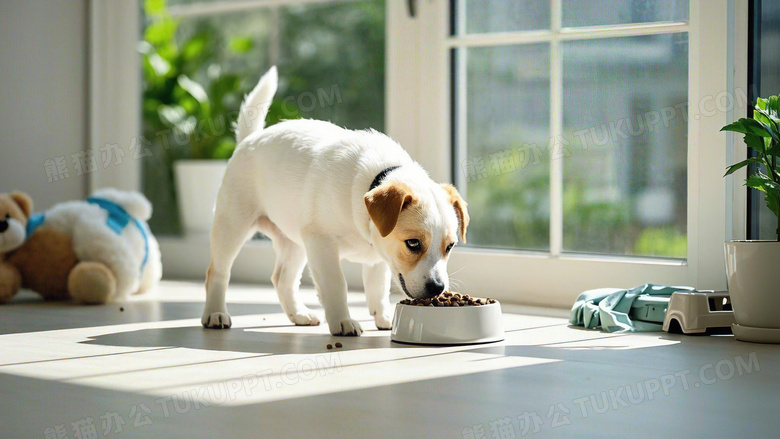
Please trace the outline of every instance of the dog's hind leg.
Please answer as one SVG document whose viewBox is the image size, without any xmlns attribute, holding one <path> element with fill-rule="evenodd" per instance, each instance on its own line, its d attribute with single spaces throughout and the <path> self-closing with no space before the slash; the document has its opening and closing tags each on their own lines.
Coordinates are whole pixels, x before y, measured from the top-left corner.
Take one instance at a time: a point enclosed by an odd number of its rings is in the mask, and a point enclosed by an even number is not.
<svg viewBox="0 0 780 439">
<path fill-rule="evenodd" d="M 261 232 L 269 236 L 272 240 L 277 259 L 272 277 L 272 281 L 276 289 L 282 308 L 292 323 L 296 325 L 309 326 L 319 325 L 320 319 L 315 313 L 300 302 L 298 296 L 300 282 L 307 259 L 305 249 L 289 239 L 272 223 L 265 218 L 258 221 Z"/>
<path fill-rule="evenodd" d="M 219 199 L 211 232 L 211 262 L 206 275 L 206 302 L 201 322 L 204 327 L 221 329 L 230 327 L 232 323 L 226 307 L 225 296 L 230 277 L 231 267 L 242 246 L 257 231 L 256 220 L 257 216 L 254 212 L 250 212 L 245 208 L 222 205 Z M 233 206 L 241 204 L 236 202 Z"/>
</svg>

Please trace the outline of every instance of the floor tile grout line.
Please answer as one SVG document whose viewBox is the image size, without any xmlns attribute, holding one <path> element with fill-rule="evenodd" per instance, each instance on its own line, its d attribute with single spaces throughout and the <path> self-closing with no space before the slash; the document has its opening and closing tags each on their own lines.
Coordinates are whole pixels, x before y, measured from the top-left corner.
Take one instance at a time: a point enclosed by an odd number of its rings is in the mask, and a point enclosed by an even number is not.
<svg viewBox="0 0 780 439">
<path fill-rule="evenodd" d="M 23 362 L 0 364 L 0 368 L 8 366 L 12 366 L 50 362 L 73 360 L 119 355 L 130 354 L 134 353 L 155 351 L 173 349 L 178 348 L 174 346 L 175 347 L 165 347 L 146 349 L 135 350 L 133 351 L 109 353 L 105 354 L 88 355 L 82 356 L 61 358 Z"/>
<path fill-rule="evenodd" d="M 259 358 L 277 355 L 273 353 L 269 353 L 267 354 L 251 355 L 242 357 L 230 358 L 190 363 L 178 364 L 165 366 L 153 367 L 141 369 L 112 372 L 74 377 L 71 377 L 60 380 L 64 382 L 76 380 L 110 376 L 119 374 L 130 373 L 145 372 L 180 367 L 197 366 L 207 364 L 235 361 L 255 358 Z"/>
<path fill-rule="evenodd" d="M 559 326 L 563 326 L 562 322 L 557 324 L 554 324 L 537 326 L 531 327 L 514 329 L 510 330 L 505 330 L 504 333 L 513 332 L 525 331 L 527 330 L 540 329 L 554 327 Z"/>
<path fill-rule="evenodd" d="M 444 355 L 463 352 L 462 350 L 455 350 L 453 351 L 445 352 L 399 358 L 390 359 L 378 361 L 372 361 L 349 364 L 342 364 L 341 367 L 345 369 L 348 368 L 353 368 L 357 366 L 363 366 L 375 364 L 391 363 L 397 361 L 411 360 Z M 235 378 L 222 379 L 215 381 L 209 381 L 187 384 L 187 386 L 195 386 L 206 385 L 228 381 Z M 155 391 L 169 388 L 172 386 L 166 386 L 164 387 L 159 387 L 144 389 L 146 391 Z M 282 375 L 280 374 L 285 373 L 281 371 L 277 373 L 262 375 L 265 377 L 272 377 Z M 313 370 L 322 370 L 328 368 L 318 368 Z M 174 386 L 178 388 L 182 386 Z"/>
</svg>

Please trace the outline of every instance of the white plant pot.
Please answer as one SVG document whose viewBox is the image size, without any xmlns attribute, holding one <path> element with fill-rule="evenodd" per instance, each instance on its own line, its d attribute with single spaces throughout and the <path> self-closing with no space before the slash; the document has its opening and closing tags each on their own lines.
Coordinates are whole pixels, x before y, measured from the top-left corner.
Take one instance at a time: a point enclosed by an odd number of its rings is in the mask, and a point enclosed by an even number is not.
<svg viewBox="0 0 780 439">
<path fill-rule="evenodd" d="M 210 231 L 213 219 L 215 204 L 219 188 L 227 166 L 227 160 L 179 160 L 174 163 L 175 182 L 181 222 L 186 235 L 207 235 Z"/>
<path fill-rule="evenodd" d="M 772 241 L 731 241 L 725 243 L 726 265 L 729 291 L 736 321 L 732 328 L 737 340 L 771 343 L 780 343 L 780 242 Z"/>
</svg>

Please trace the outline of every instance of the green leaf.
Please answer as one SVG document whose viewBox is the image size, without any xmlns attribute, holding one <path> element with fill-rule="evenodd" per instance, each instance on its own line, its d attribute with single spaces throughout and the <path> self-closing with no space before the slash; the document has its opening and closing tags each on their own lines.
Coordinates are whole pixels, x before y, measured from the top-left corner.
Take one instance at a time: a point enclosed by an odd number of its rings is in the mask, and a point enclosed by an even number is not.
<svg viewBox="0 0 780 439">
<path fill-rule="evenodd" d="M 232 111 L 237 110 L 243 95 L 243 91 L 241 85 L 241 80 L 238 75 L 229 74 L 221 76 L 210 84 L 208 92 L 211 99 L 212 111 L 213 114 L 221 114 Z"/>
<path fill-rule="evenodd" d="M 749 147 L 754 149 L 760 152 L 764 152 L 766 148 L 766 144 L 765 139 L 755 134 L 750 133 L 745 135 L 743 139 L 745 144 Z"/>
<path fill-rule="evenodd" d="M 757 108 L 755 108 L 753 114 L 753 118 L 761 123 L 769 125 L 770 121 L 770 120 L 765 111 L 761 109 Z"/>
<path fill-rule="evenodd" d="M 175 125 L 175 128 L 183 134 L 188 137 L 192 135 L 196 128 L 197 122 L 196 117 L 190 116 Z"/>
<path fill-rule="evenodd" d="M 235 149 L 236 145 L 235 140 L 231 137 L 222 137 L 218 142 L 214 149 L 210 158 L 217 159 L 227 159 L 231 157 Z"/>
<path fill-rule="evenodd" d="M 766 154 L 770 155 L 771 156 L 780 156 L 780 142 L 773 141 L 769 142 L 769 139 L 764 139 L 766 140 L 768 144 L 766 146 Z"/>
<path fill-rule="evenodd" d="M 762 137 L 773 138 L 777 138 L 777 133 L 773 131 L 770 127 L 763 123 L 755 119 L 742 118 L 744 119 L 740 119 L 747 130 L 752 133 L 758 135 Z"/>
<path fill-rule="evenodd" d="M 179 91 L 182 91 L 183 96 L 176 97 L 174 101 L 183 108 L 184 108 L 187 113 L 191 115 L 199 114 L 202 108 L 199 102 L 181 89 L 182 88 L 178 88 Z"/>
<path fill-rule="evenodd" d="M 229 42 L 229 46 L 232 51 L 238 54 L 242 54 L 248 52 L 253 48 L 254 44 L 253 40 L 249 37 L 235 37 Z"/>
<path fill-rule="evenodd" d="M 208 108 L 209 104 L 209 99 L 207 94 L 204 88 L 198 83 L 194 81 L 185 75 L 181 75 L 177 78 L 177 82 L 180 87 L 197 100 L 200 105 L 205 108 Z"/>
<path fill-rule="evenodd" d="M 776 117 L 780 117 L 780 96 L 769 96 L 768 101 L 767 110 Z"/>
<path fill-rule="evenodd" d="M 764 193 L 767 206 L 776 216 L 780 216 L 780 185 L 774 181 L 768 176 L 760 172 L 749 176 L 746 180 L 746 186 L 756 189 Z"/>
<path fill-rule="evenodd" d="M 155 50 L 153 46 L 149 43 L 143 40 L 138 42 L 137 47 L 138 52 L 144 55 L 148 55 L 149 53 L 153 53 Z"/>
<path fill-rule="evenodd" d="M 162 15 L 166 13 L 166 0 L 144 0 L 144 11 L 147 16 L 158 16 Z"/>
<path fill-rule="evenodd" d="M 748 158 L 748 159 L 735 164 L 728 167 L 724 177 L 729 175 L 751 163 L 763 164 L 763 161 L 757 158 Z"/>
<path fill-rule="evenodd" d="M 176 106 L 160 105 L 158 108 L 158 113 L 161 121 L 162 121 L 168 126 L 176 126 L 182 123 L 186 119 L 187 115 L 186 111 L 181 106 Z"/>
<path fill-rule="evenodd" d="M 764 110 L 754 110 L 754 115 L 757 120 L 762 123 L 766 125 L 771 129 L 771 132 L 777 135 L 778 131 L 778 124 L 779 120 L 768 112 Z"/>
<path fill-rule="evenodd" d="M 204 49 L 209 41 L 207 36 L 203 34 L 199 34 L 194 36 L 187 41 L 183 44 L 181 52 L 184 59 L 189 61 L 194 59 L 203 53 Z"/>
<path fill-rule="evenodd" d="M 743 122 L 744 118 L 742 118 L 732 123 L 722 127 L 720 131 L 729 131 L 741 133 L 746 134 L 752 134 L 745 126 Z"/>
<path fill-rule="evenodd" d="M 780 194 L 772 195 L 767 193 L 765 197 L 766 204 L 769 209 L 776 215 L 774 216 L 780 216 Z"/>
<path fill-rule="evenodd" d="M 767 106 L 767 100 L 759 97 L 756 102 L 756 109 L 766 110 Z"/>
<path fill-rule="evenodd" d="M 146 58 L 153 71 L 156 76 L 163 77 L 167 75 L 171 70 L 171 65 L 155 52 L 147 55 Z"/>
<path fill-rule="evenodd" d="M 746 182 L 746 186 L 759 190 L 766 193 L 772 193 L 780 196 L 780 184 L 776 182 L 770 177 L 762 172 L 758 172 L 747 177 Z"/>
<path fill-rule="evenodd" d="M 156 46 L 165 44 L 174 41 L 175 34 L 178 27 L 178 21 L 170 18 L 160 18 L 152 21 L 146 28 L 144 35 L 144 40 Z"/>
</svg>

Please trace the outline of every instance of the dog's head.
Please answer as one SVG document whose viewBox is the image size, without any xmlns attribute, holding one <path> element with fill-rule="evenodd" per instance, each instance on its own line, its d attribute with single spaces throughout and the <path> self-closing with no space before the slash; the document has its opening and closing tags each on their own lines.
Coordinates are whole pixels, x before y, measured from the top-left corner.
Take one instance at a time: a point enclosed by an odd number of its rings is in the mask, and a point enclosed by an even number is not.
<svg viewBox="0 0 780 439">
<path fill-rule="evenodd" d="M 447 262 L 452 249 L 459 239 L 464 242 L 469 219 L 466 204 L 454 186 L 448 184 L 438 185 L 434 183 L 413 186 L 397 181 L 389 181 L 378 186 L 365 195 L 364 201 L 373 224 L 372 235 L 374 245 L 390 267 L 405 293 L 412 298 L 431 298 L 449 289 Z"/>
<path fill-rule="evenodd" d="M 33 201 L 27 194 L 20 192 L 12 192 L 8 194 L 0 194 L 0 253 L 5 253 L 13 250 L 21 246 L 24 242 L 26 238 L 26 226 L 32 211 Z"/>
</svg>

